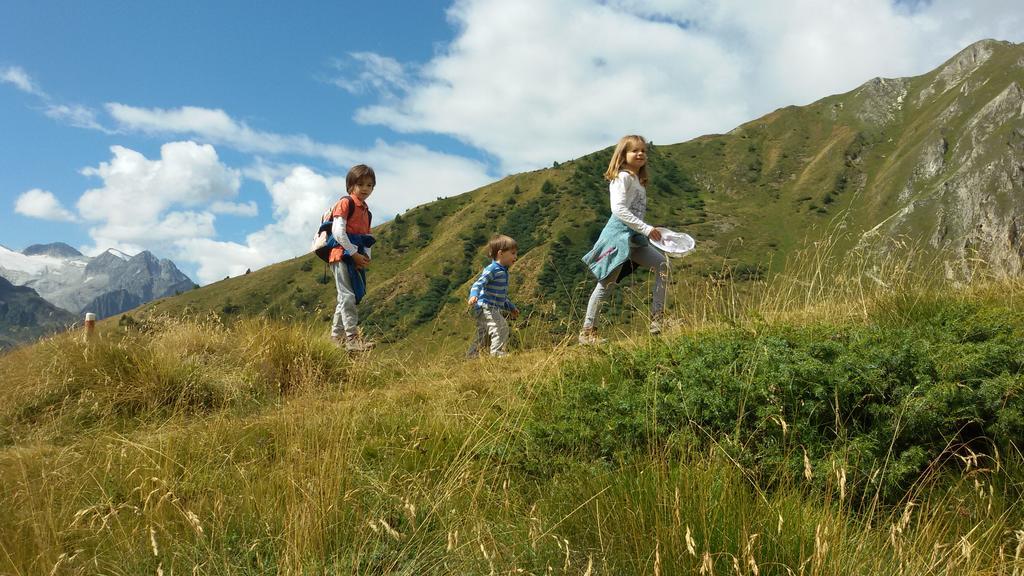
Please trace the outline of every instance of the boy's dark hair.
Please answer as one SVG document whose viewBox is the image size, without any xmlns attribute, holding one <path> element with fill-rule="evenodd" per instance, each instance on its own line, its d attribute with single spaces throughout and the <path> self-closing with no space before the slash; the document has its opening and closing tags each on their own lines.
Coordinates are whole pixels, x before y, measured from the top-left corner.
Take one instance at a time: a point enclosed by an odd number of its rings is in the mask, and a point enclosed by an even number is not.
<svg viewBox="0 0 1024 576">
<path fill-rule="evenodd" d="M 350 190 L 364 179 L 368 179 L 375 186 L 376 182 L 374 170 L 370 167 L 364 164 L 360 164 L 352 167 L 349 171 L 346 177 L 346 190 Z"/>
<path fill-rule="evenodd" d="M 498 234 L 491 238 L 487 246 L 488 252 L 492 260 L 496 258 L 499 251 L 503 250 L 518 249 L 517 242 L 509 236 Z"/>
</svg>

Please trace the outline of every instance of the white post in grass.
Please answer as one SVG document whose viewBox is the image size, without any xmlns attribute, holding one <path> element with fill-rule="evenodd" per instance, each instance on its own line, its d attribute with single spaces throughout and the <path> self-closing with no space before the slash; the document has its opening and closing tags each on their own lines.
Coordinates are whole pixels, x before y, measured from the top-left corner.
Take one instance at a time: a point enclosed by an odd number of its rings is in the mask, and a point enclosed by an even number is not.
<svg viewBox="0 0 1024 576">
<path fill-rule="evenodd" d="M 95 334 L 96 314 L 91 312 L 85 314 L 85 337 L 88 342 L 93 339 Z"/>
</svg>

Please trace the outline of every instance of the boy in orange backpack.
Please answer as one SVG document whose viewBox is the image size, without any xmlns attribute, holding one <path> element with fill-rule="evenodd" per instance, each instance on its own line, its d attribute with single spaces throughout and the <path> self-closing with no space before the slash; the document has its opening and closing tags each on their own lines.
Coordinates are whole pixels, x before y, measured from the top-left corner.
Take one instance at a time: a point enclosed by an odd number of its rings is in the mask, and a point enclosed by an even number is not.
<svg viewBox="0 0 1024 576">
<path fill-rule="evenodd" d="M 339 245 L 329 251 L 328 261 L 333 273 L 337 289 L 337 304 L 332 324 L 331 339 L 351 352 L 362 352 L 370 350 L 374 343 L 363 339 L 358 329 L 358 316 L 356 305 L 361 299 L 365 290 L 365 271 L 370 265 L 370 248 L 374 240 L 370 233 L 372 215 L 365 201 L 372 194 L 376 183 L 374 170 L 368 166 L 360 164 L 351 168 L 346 177 L 347 196 L 341 197 L 331 210 L 332 226 L 332 235 Z"/>
</svg>

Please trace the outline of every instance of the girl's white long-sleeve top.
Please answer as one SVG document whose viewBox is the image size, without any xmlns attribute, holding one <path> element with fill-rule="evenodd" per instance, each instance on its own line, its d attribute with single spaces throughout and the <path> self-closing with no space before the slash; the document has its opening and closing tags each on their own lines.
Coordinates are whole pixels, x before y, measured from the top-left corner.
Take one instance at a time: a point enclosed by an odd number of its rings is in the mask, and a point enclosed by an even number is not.
<svg viewBox="0 0 1024 576">
<path fill-rule="evenodd" d="M 611 212 L 631 229 L 645 236 L 649 235 L 654 228 L 643 220 L 647 208 L 646 190 L 636 176 L 625 170 L 619 172 L 616 178 L 609 183 Z"/>
</svg>

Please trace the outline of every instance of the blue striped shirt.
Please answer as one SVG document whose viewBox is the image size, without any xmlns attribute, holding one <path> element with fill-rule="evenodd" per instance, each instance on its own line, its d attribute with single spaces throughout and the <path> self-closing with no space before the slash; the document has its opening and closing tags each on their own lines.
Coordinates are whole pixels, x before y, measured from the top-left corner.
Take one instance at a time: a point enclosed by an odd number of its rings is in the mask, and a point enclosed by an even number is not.
<svg viewBox="0 0 1024 576">
<path fill-rule="evenodd" d="M 488 265 L 484 268 L 479 277 L 473 284 L 470 290 L 470 297 L 478 297 L 476 307 L 485 305 L 514 311 L 517 307 L 508 299 L 508 269 L 495 261 Z"/>
</svg>

